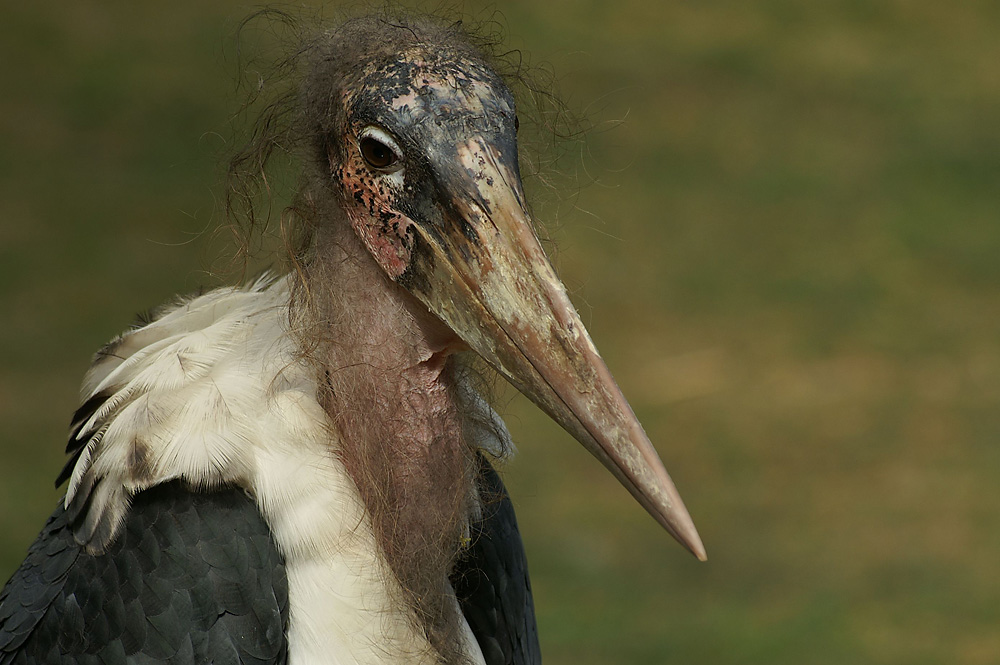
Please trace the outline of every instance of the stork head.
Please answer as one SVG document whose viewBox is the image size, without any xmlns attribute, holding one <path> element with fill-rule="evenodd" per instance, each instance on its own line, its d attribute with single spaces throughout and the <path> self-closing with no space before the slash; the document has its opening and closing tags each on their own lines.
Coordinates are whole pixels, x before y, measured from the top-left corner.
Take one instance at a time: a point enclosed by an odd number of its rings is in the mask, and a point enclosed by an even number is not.
<svg viewBox="0 0 1000 665">
<path fill-rule="evenodd" d="M 513 95 L 482 55 L 449 27 L 392 24 L 386 21 L 370 20 L 346 26 L 343 39 L 329 39 L 329 50 L 316 58 L 311 79 L 304 88 L 306 114 L 314 120 L 312 147 L 326 182 L 339 200 L 356 234 L 386 276 L 407 290 L 474 351 L 595 455 L 663 527 L 701 560 L 705 551 L 693 524 L 660 459 L 598 353 L 533 232 L 518 168 L 517 117 Z"/>
</svg>

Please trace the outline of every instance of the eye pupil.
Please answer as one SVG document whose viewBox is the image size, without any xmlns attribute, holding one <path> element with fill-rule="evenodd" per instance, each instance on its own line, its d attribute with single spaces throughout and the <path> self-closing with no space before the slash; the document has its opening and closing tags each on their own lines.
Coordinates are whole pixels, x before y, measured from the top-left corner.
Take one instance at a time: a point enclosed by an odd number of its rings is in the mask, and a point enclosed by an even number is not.
<svg viewBox="0 0 1000 665">
<path fill-rule="evenodd" d="M 378 169 L 385 169 L 391 167 L 397 160 L 397 156 L 391 148 L 378 140 L 371 137 L 365 137 L 360 142 L 360 146 L 362 155 L 367 163 L 372 167 Z"/>
</svg>

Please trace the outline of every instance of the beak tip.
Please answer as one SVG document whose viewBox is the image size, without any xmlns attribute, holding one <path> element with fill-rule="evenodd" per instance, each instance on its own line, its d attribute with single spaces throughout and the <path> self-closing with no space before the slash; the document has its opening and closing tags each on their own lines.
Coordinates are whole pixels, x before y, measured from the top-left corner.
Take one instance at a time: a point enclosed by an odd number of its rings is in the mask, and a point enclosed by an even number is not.
<svg viewBox="0 0 1000 665">
<path fill-rule="evenodd" d="M 667 529 L 675 539 L 697 558 L 701 562 L 707 561 L 707 554 L 702 541 L 690 517 L 684 512 L 684 519 L 679 520 L 680 524 L 675 524 Z"/>
<path fill-rule="evenodd" d="M 706 550 L 692 518 L 672 481 L 657 457 L 657 463 L 654 468 L 658 468 L 658 484 L 662 492 L 661 496 L 667 500 L 662 501 L 650 500 L 651 496 L 640 491 L 633 494 L 661 526 L 665 528 L 672 537 L 700 561 L 707 561 Z"/>
</svg>

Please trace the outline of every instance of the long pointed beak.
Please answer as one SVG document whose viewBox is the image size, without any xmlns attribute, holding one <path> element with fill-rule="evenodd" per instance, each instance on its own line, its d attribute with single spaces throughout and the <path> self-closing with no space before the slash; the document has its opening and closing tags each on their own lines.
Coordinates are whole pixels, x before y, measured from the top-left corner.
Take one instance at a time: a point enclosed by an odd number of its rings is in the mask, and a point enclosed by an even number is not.
<svg viewBox="0 0 1000 665">
<path fill-rule="evenodd" d="M 595 347 L 535 236 L 530 224 L 517 171 L 506 164 L 498 150 L 488 142 L 476 139 L 457 147 L 458 167 L 439 174 L 438 192 L 442 199 L 442 227 L 418 226 L 419 242 L 423 245 L 406 286 L 474 350 L 598 458 L 661 525 L 700 560 L 706 560 L 705 549 L 680 496 L 656 452 Z"/>
</svg>

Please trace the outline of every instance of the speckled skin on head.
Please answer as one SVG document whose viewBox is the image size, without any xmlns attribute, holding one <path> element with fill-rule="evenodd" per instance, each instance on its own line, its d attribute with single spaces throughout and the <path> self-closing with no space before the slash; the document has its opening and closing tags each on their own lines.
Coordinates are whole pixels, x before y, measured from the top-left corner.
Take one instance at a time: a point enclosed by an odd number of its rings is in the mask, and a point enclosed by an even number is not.
<svg viewBox="0 0 1000 665">
<path fill-rule="evenodd" d="M 433 267 L 433 255 L 426 251 L 424 236 L 431 236 L 439 246 L 449 246 L 441 236 L 460 232 L 470 243 L 478 244 L 478 231 L 466 220 L 452 212 L 439 194 L 452 182 L 461 181 L 453 169 L 464 168 L 474 181 L 485 176 L 460 160 L 460 146 L 472 135 L 499 149 L 502 161 L 519 181 L 514 100 L 506 85 L 489 67 L 465 53 L 451 50 L 433 51 L 426 47 L 413 47 L 406 52 L 371 63 L 346 85 L 342 96 L 347 122 L 342 135 L 348 139 L 329 143 L 329 156 L 334 179 L 341 187 L 343 196 L 356 202 L 360 208 L 346 207 L 353 226 L 384 270 L 402 286 L 413 287 L 426 281 L 426 270 Z M 396 139 L 402 151 L 401 179 L 374 177 L 362 156 L 357 140 L 364 128 L 375 125 L 385 129 Z"/>
</svg>

